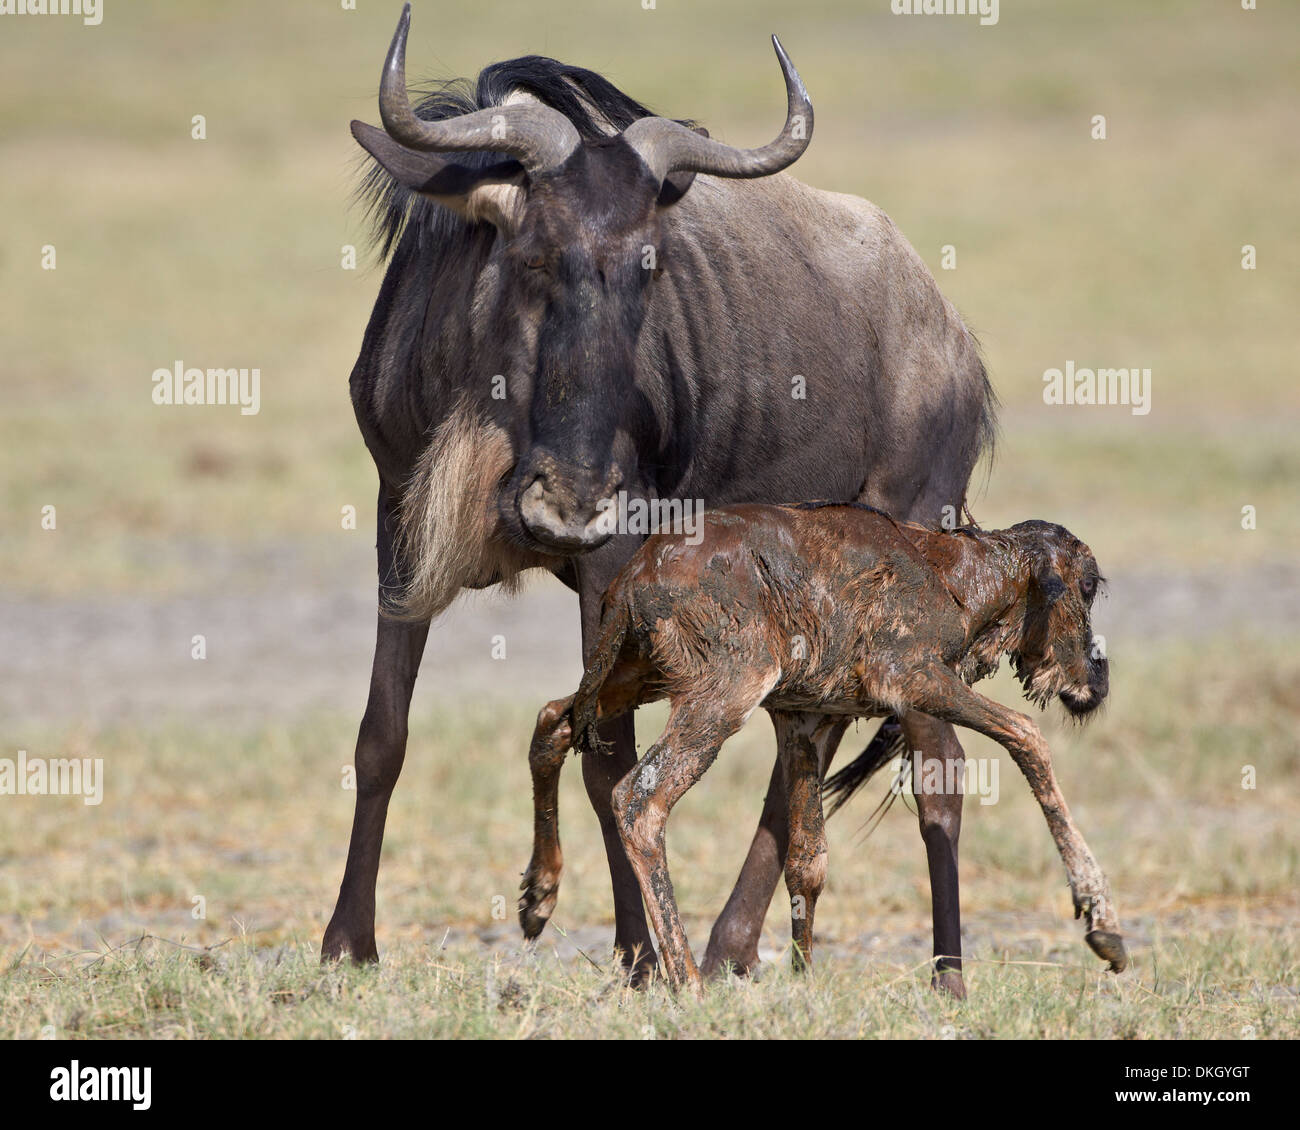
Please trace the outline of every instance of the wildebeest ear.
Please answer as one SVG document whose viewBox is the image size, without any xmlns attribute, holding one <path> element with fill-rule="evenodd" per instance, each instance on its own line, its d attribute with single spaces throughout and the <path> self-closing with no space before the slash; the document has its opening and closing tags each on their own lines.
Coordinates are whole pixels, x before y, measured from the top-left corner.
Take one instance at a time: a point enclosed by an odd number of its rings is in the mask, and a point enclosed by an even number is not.
<svg viewBox="0 0 1300 1130">
<path fill-rule="evenodd" d="M 505 159 L 484 169 L 471 168 L 434 153 L 411 150 L 394 141 L 385 131 L 356 120 L 351 124 L 351 132 L 359 144 L 400 184 L 411 190 L 434 199 L 472 220 L 486 220 L 499 224 L 509 210 L 504 194 L 518 194 L 524 173 L 519 161 Z"/>
<path fill-rule="evenodd" d="M 663 181 L 657 202 L 659 206 L 666 207 L 677 203 L 683 197 L 693 184 L 696 175 L 694 171 L 672 172 Z M 709 137 L 709 131 L 704 126 L 696 126 L 693 131 L 704 137 Z"/>
</svg>

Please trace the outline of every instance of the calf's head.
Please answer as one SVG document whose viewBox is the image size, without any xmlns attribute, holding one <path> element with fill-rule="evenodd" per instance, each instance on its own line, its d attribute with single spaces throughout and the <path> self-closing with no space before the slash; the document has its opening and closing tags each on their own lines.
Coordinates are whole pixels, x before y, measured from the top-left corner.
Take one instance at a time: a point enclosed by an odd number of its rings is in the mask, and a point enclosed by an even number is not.
<svg viewBox="0 0 1300 1130">
<path fill-rule="evenodd" d="M 1014 669 L 1028 699 L 1044 707 L 1054 694 L 1074 717 L 1086 718 L 1103 702 L 1109 690 L 1108 661 L 1091 628 L 1091 606 L 1103 582 L 1091 550 L 1062 526 L 1030 520 L 1007 530 L 1026 571 L 1027 582 L 1020 633 L 1011 653 Z"/>
<path fill-rule="evenodd" d="M 664 246 L 663 213 L 686 193 L 697 173 L 744 178 L 778 173 L 801 155 L 811 138 L 812 108 L 804 86 L 778 41 L 773 40 L 785 76 L 788 110 L 785 128 L 773 143 L 753 151 L 731 148 L 677 122 L 658 117 L 640 118 L 615 135 L 584 139 L 569 118 L 527 94 L 448 120 L 427 121 L 414 114 L 405 83 L 405 47 L 409 24 L 408 4 L 390 46 L 381 83 L 380 108 L 384 131 L 354 121 L 354 137 L 398 182 L 455 210 L 470 221 L 491 223 L 498 233 L 488 270 L 495 272 L 490 296 L 475 299 L 470 315 L 507 382 L 516 465 L 499 504 L 507 528 L 535 548 L 566 555 L 593 549 L 612 536 L 604 515 L 630 468 L 618 465 L 614 441 L 634 401 L 634 353 L 654 284 L 672 251 Z M 479 152 L 499 158 L 492 163 L 456 161 L 446 154 Z"/>
</svg>

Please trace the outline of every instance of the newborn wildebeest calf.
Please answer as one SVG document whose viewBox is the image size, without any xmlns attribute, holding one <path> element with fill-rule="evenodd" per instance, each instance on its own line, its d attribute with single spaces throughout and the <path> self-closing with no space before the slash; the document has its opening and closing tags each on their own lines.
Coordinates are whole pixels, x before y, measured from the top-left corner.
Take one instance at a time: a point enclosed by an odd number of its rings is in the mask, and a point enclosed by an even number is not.
<svg viewBox="0 0 1300 1130">
<path fill-rule="evenodd" d="M 548 704 L 540 714 L 530 752 L 535 808 L 535 851 L 524 881 L 519 913 L 526 936 L 536 937 L 554 908 L 561 867 L 557 809 L 558 776 L 569 747 L 595 748 L 597 722 L 665 697 L 672 703 L 666 730 L 613 792 L 619 831 L 651 916 L 670 984 L 700 989 L 700 976 L 678 916 L 664 853 L 667 815 L 756 708 L 823 715 L 819 725 L 915 710 L 987 735 L 1005 747 L 1027 778 L 1066 866 L 1077 916 L 1087 916 L 1087 943 L 1118 972 L 1127 960 L 1105 877 L 1078 831 L 1052 773 L 1049 750 L 1035 722 L 970 690 L 1008 654 L 1028 698 L 1043 707 L 1056 695 L 1075 716 L 1089 715 L 1108 694 L 1108 663 L 1093 647 L 1089 610 L 1101 578 L 1090 549 L 1060 526 L 1033 520 L 1002 531 L 931 531 L 858 504 L 787 506 L 739 505 L 708 512 L 698 545 L 672 533 L 651 535 L 605 593 L 599 640 L 576 695 Z M 789 795 L 790 837 L 785 873 L 791 898 L 796 961 L 811 961 L 814 908 L 827 871 L 816 730 L 810 723 L 781 749 Z"/>
</svg>

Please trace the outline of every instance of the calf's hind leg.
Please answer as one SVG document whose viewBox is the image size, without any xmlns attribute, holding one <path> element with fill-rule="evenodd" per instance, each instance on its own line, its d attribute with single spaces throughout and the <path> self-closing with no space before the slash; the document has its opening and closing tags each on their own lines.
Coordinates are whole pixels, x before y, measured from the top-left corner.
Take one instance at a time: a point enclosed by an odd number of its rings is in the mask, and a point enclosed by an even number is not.
<svg viewBox="0 0 1300 1130">
<path fill-rule="evenodd" d="M 572 744 L 572 732 L 569 712 L 573 702 L 573 696 L 548 703 L 539 714 L 529 752 L 529 763 L 533 786 L 534 808 L 534 843 L 532 856 L 521 885 L 522 894 L 518 903 L 519 920 L 526 938 L 533 939 L 538 936 L 554 911 L 562 869 L 562 855 L 558 827 L 558 786 L 564 759 Z"/>
<path fill-rule="evenodd" d="M 822 802 L 823 752 L 831 732 L 842 735 L 846 722 L 806 713 L 800 713 L 786 718 L 777 731 L 782 734 L 780 757 L 788 786 L 789 836 L 785 867 L 786 886 L 790 896 L 793 950 L 792 959 L 796 970 L 812 967 L 813 923 L 816 903 L 825 883 L 828 856 Z"/>
<path fill-rule="evenodd" d="M 725 906 L 712 928 L 702 967 L 704 976 L 713 977 L 729 967 L 742 975 L 750 972 L 759 964 L 757 948 L 764 920 L 786 862 L 789 836 L 789 781 L 780 752 L 791 740 L 793 730 L 801 726 L 805 718 L 822 719 L 820 715 L 805 715 L 800 712 L 773 711 L 771 715 L 776 736 L 778 749 L 760 820 L 742 869 Z M 845 720 L 812 731 L 823 773 L 829 766 L 848 724 Z"/>
</svg>

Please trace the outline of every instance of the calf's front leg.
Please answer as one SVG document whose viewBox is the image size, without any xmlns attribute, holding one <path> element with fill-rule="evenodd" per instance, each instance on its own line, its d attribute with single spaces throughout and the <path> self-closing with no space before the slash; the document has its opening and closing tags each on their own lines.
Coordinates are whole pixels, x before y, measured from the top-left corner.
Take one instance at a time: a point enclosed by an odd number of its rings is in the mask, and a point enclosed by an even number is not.
<svg viewBox="0 0 1300 1130">
<path fill-rule="evenodd" d="M 944 720 L 982 732 L 1006 748 L 1026 779 L 1043 812 L 1068 874 L 1076 916 L 1085 918 L 1087 945 L 1117 973 L 1125 969 L 1128 959 L 1117 915 L 1106 878 L 1074 822 L 1052 771 L 1050 750 L 1037 725 L 1027 716 L 989 700 L 966 686 L 954 673 L 945 669 L 927 674 L 925 690 L 915 703 L 916 707 Z"/>
<path fill-rule="evenodd" d="M 519 918 L 525 937 L 531 940 L 538 936 L 553 913 L 556 903 L 563 862 L 558 826 L 558 803 L 559 781 L 564 759 L 572 744 L 572 732 L 569 714 L 574 696 L 549 702 L 539 714 L 529 752 L 529 761 L 534 801 L 534 845 L 531 859 L 521 885 L 522 894 L 518 903 Z"/>
<path fill-rule="evenodd" d="M 615 930 L 614 947 L 633 985 L 640 985 L 655 970 L 656 958 L 636 876 L 626 854 L 612 808 L 612 789 L 637 763 L 634 715 L 630 712 L 617 717 L 605 717 L 598 727 L 599 740 L 609 752 L 584 751 L 581 758 L 584 785 L 599 822 L 608 862 L 614 903 Z M 640 539 L 616 537 L 604 546 L 577 559 L 584 661 L 588 663 L 598 642 L 602 596 L 615 576 L 640 543 Z"/>
<path fill-rule="evenodd" d="M 673 991 L 686 987 L 699 997 L 704 988 L 680 918 L 667 863 L 665 839 L 666 822 L 671 809 L 712 764 L 723 742 L 739 729 L 776 680 L 774 675 L 746 701 L 717 704 L 705 700 L 689 706 L 683 699 L 674 700 L 666 728 L 658 740 L 613 790 L 612 804 L 624 850 L 635 874 L 659 944 L 661 960 Z"/>
</svg>

